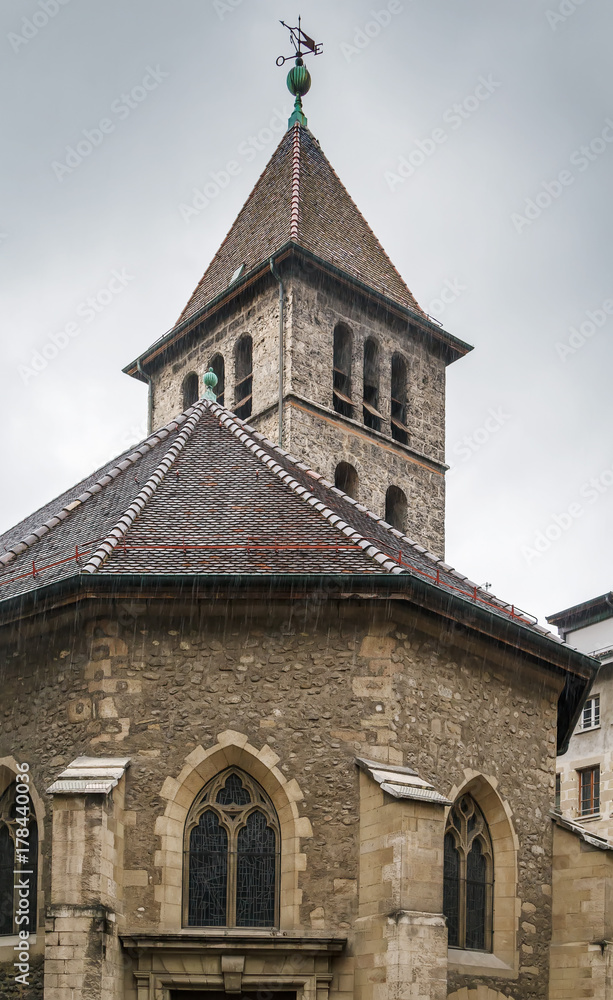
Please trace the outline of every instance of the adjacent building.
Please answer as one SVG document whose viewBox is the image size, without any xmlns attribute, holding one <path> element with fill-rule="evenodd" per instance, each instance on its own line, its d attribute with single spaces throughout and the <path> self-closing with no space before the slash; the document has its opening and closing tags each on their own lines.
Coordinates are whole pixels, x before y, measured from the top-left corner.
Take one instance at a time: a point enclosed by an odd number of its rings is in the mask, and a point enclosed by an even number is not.
<svg viewBox="0 0 613 1000">
<path fill-rule="evenodd" d="M 557 627 L 562 639 L 577 649 L 598 659 L 601 665 L 594 685 L 583 707 L 581 715 L 565 754 L 559 757 L 556 778 L 556 807 L 563 815 L 575 820 L 591 832 L 613 841 L 613 675 L 613 592 L 601 596 L 548 617 L 549 623 Z"/>
</svg>

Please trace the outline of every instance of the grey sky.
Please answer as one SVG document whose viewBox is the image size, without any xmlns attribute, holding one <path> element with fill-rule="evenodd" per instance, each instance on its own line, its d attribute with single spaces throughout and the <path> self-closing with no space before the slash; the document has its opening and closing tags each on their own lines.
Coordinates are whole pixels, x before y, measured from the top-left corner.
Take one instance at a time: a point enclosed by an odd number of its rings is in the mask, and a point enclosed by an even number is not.
<svg viewBox="0 0 613 1000">
<path fill-rule="evenodd" d="M 496 593 L 540 617 L 611 589 L 613 476 L 611 428 L 613 94 L 610 52 L 613 22 L 611 0 L 512 0 L 393 0 L 387 3 L 310 1 L 302 10 L 306 30 L 324 43 L 324 55 L 308 61 L 314 84 L 304 103 L 310 128 L 422 306 L 476 350 L 448 370 L 448 561 L 480 583 L 491 582 Z M 275 57 L 290 50 L 279 17 L 294 23 L 300 7 L 275 0 L 4 0 L 0 13 L 2 176 L 0 216 L 0 292 L 2 387 L 0 530 L 4 530 L 145 434 L 146 388 L 120 373 L 123 366 L 172 326 L 281 136 L 268 126 L 277 112 L 287 119 L 290 98 Z M 241 169 L 197 216 L 186 222 L 179 209 L 232 159 Z M 62 348 L 39 374 L 26 372 L 53 335 Z M 67 150 L 85 139 L 84 129 L 97 146 L 67 172 Z M 573 335 L 574 353 L 560 349 L 582 325 L 587 338 Z"/>
</svg>

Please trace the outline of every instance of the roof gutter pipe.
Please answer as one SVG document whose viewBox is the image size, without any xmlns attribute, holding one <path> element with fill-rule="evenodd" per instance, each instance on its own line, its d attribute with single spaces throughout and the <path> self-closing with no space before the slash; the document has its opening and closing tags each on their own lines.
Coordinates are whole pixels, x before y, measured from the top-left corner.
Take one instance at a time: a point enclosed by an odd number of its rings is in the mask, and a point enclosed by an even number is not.
<svg viewBox="0 0 613 1000">
<path fill-rule="evenodd" d="M 273 276 L 278 282 L 279 286 L 279 348 L 278 371 L 278 441 L 279 447 L 283 448 L 283 405 L 284 383 L 284 288 L 282 279 L 278 272 L 275 270 L 274 257 L 270 257 L 270 269 Z"/>
<path fill-rule="evenodd" d="M 147 433 L 151 434 L 153 429 L 152 427 L 153 407 L 152 384 L 152 377 L 145 372 L 139 359 L 137 359 L 137 370 L 146 382 L 148 386 L 148 396 L 147 419 Z"/>
</svg>

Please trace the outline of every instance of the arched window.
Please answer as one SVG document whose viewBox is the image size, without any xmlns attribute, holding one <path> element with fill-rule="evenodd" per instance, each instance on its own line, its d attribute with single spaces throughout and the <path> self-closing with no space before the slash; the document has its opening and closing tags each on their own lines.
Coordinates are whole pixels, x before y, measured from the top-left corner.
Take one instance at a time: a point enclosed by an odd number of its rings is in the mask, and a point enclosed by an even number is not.
<svg viewBox="0 0 613 1000">
<path fill-rule="evenodd" d="M 278 819 L 270 799 L 256 782 L 239 769 L 231 768 L 213 779 L 198 796 L 188 815 L 185 832 L 186 902 L 183 921 L 189 926 L 272 927 L 277 921 L 277 889 L 279 882 L 279 854 L 280 840 Z"/>
<path fill-rule="evenodd" d="M 449 813 L 444 840 L 444 888 L 443 911 L 447 919 L 449 947 L 483 951 L 492 951 L 493 903 L 493 886 L 494 882 L 492 842 L 486 821 L 478 805 L 470 795 L 464 794 L 456 802 Z"/>
<path fill-rule="evenodd" d="M 17 782 L 13 782 L 0 797 L 0 935 L 14 935 L 21 929 L 36 933 L 37 899 L 38 839 L 37 825 L 31 800 L 27 791 L 17 793 Z M 16 911 L 20 902 L 19 889 L 15 887 L 17 881 L 27 881 L 28 893 L 27 897 L 28 907 L 28 920 L 15 924 Z M 27 837 L 22 833 L 26 828 L 28 832 Z"/>
<path fill-rule="evenodd" d="M 187 375 L 183 382 L 183 408 L 184 410 L 194 405 L 199 400 L 199 384 L 198 375 L 192 372 Z"/>
<path fill-rule="evenodd" d="M 225 392 L 225 364 L 223 356 L 220 354 L 216 354 L 211 360 L 209 368 L 210 367 L 217 377 L 218 381 L 214 391 L 216 395 L 218 403 L 223 406 L 224 404 Z"/>
<path fill-rule="evenodd" d="M 368 338 L 365 343 L 364 351 L 363 396 L 363 419 L 365 425 L 379 431 L 383 417 L 379 410 L 379 349 L 375 340 Z"/>
<path fill-rule="evenodd" d="M 351 331 L 340 323 L 334 330 L 333 365 L 333 405 L 336 412 L 349 417 L 353 416 L 352 385 L 352 361 L 353 339 Z"/>
<path fill-rule="evenodd" d="M 385 521 L 393 527 L 402 532 L 406 532 L 407 512 L 407 499 L 405 493 L 398 487 L 391 485 L 386 492 L 385 505 Z"/>
<path fill-rule="evenodd" d="M 251 335 L 242 336 L 236 345 L 235 358 L 235 402 L 234 411 L 239 418 L 246 419 L 252 414 L 253 364 L 252 356 L 253 352 Z"/>
<path fill-rule="evenodd" d="M 391 371 L 391 432 L 394 439 L 404 444 L 408 444 L 407 417 L 407 365 L 405 360 L 400 354 L 394 354 L 392 358 Z"/>
<path fill-rule="evenodd" d="M 358 500 L 358 475 L 356 470 L 350 463 L 342 462 L 337 465 L 335 472 L 335 486 L 347 494 L 354 500 Z"/>
</svg>

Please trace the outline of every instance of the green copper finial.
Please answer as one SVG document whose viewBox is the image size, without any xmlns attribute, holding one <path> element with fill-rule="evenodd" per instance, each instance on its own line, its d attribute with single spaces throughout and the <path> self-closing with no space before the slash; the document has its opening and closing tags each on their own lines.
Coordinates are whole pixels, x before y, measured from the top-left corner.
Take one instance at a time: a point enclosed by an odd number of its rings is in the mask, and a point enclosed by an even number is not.
<svg viewBox="0 0 613 1000">
<path fill-rule="evenodd" d="M 294 111 L 288 122 L 289 130 L 297 123 L 307 128 L 307 119 L 303 112 L 302 103 L 302 98 L 309 90 L 311 86 L 311 77 L 308 70 L 304 64 L 302 56 L 305 51 L 315 55 L 321 54 L 323 47 L 321 43 L 317 43 L 301 29 L 301 18 L 298 18 L 298 27 L 291 27 L 281 20 L 281 24 L 289 30 L 291 39 L 295 52 L 296 64 L 289 73 L 287 79 L 288 90 L 296 97 Z M 276 65 L 281 66 L 294 56 L 279 56 Z"/>
<path fill-rule="evenodd" d="M 288 128 L 292 128 L 295 123 L 299 122 L 303 127 L 307 127 L 308 122 L 302 108 L 302 98 L 310 89 L 312 81 L 310 74 L 301 57 L 297 57 L 295 66 L 289 72 L 287 78 L 287 85 L 289 90 L 296 98 L 294 107 L 294 111 L 288 122 Z"/>
<path fill-rule="evenodd" d="M 203 382 L 205 386 L 205 390 L 203 398 L 210 401 L 216 402 L 216 395 L 213 390 L 218 385 L 218 378 L 212 368 L 211 368 L 203 375 Z"/>
</svg>

